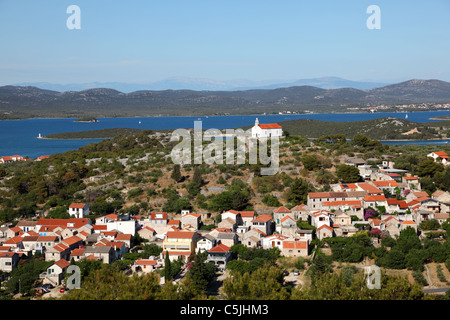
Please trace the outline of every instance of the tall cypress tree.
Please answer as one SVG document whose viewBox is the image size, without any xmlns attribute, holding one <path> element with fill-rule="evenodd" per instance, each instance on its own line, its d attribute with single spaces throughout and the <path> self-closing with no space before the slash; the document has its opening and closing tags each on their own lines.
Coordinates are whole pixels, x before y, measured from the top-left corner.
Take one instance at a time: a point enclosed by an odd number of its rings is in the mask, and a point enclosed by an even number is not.
<svg viewBox="0 0 450 320">
<path fill-rule="evenodd" d="M 172 276 L 171 263 L 169 258 L 169 254 L 167 250 L 166 252 L 165 258 L 164 273 L 164 274 L 166 281 L 171 280 L 172 280 Z"/>
<path fill-rule="evenodd" d="M 182 175 L 181 177 L 180 165 L 176 164 L 173 168 L 172 175 L 171 173 L 171 178 L 175 180 L 178 184 L 179 181 L 181 181 Z"/>
<path fill-rule="evenodd" d="M 193 178 L 193 182 L 199 187 L 201 187 L 203 184 L 204 183 L 202 177 L 200 170 L 198 166 L 195 166 L 194 169 Z"/>
</svg>

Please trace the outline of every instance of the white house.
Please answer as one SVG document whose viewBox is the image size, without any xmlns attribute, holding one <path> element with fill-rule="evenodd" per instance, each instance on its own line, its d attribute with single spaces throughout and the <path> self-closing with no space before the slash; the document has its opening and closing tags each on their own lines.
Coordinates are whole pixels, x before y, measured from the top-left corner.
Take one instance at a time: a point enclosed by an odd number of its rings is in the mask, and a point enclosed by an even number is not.
<svg viewBox="0 0 450 320">
<path fill-rule="evenodd" d="M 111 214 L 96 219 L 96 225 L 98 226 L 102 225 L 106 225 L 106 231 L 111 231 L 116 230 L 122 233 L 127 234 L 131 234 L 133 237 L 139 228 L 139 223 L 134 219 L 130 219 L 129 215 L 125 215 L 119 216 Z"/>
<path fill-rule="evenodd" d="M 281 250 L 283 246 L 283 241 L 287 239 L 289 237 L 279 234 L 272 234 L 274 235 L 267 236 L 262 239 L 262 247 L 265 249 L 270 249 L 274 247 L 278 247 Z"/>
<path fill-rule="evenodd" d="M 252 138 L 264 138 L 277 137 L 281 137 L 282 135 L 282 127 L 278 124 L 274 123 L 268 124 L 259 124 L 259 122 L 258 118 L 256 118 L 254 127 L 252 127 L 251 134 L 252 134 Z"/>
<path fill-rule="evenodd" d="M 330 212 L 323 210 L 320 211 L 312 213 L 312 220 L 313 226 L 314 226 L 318 229 L 324 225 L 329 226 L 331 225 L 330 218 Z"/>
<path fill-rule="evenodd" d="M 69 207 L 69 208 L 68 212 L 71 217 L 78 218 L 82 218 L 89 215 L 89 207 L 87 204 L 83 203 L 72 203 Z"/>
<path fill-rule="evenodd" d="M 450 165 L 450 160 L 449 156 L 446 152 L 440 151 L 442 152 L 433 152 L 427 155 L 427 157 L 429 157 L 433 158 L 435 162 L 440 162 L 445 166 Z"/>
<path fill-rule="evenodd" d="M 5 252 L 0 252 L 0 271 L 9 272 L 11 272 L 17 265 L 19 261 L 19 254 L 14 252 L 10 252 L 9 251 Z"/>
</svg>

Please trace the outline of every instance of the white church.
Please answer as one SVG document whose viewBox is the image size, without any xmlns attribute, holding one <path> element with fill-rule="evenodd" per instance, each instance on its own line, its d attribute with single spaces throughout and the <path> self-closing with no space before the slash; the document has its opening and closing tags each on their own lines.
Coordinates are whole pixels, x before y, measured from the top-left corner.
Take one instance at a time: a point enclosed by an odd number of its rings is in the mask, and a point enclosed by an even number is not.
<svg viewBox="0 0 450 320">
<path fill-rule="evenodd" d="M 276 123 L 266 124 L 259 124 L 259 121 L 256 117 L 255 124 L 252 128 L 251 135 L 252 133 L 252 138 L 264 138 L 277 137 L 281 137 L 282 135 L 282 126 Z"/>
</svg>

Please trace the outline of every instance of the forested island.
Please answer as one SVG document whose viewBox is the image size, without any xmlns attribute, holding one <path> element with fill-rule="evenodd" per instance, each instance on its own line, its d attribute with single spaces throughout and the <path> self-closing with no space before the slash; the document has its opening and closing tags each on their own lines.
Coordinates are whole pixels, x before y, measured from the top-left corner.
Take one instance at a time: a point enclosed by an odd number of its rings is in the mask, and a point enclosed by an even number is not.
<svg viewBox="0 0 450 320">
<path fill-rule="evenodd" d="M 305 136 L 309 138 L 318 138 L 325 135 L 331 135 L 342 134 L 346 136 L 351 137 L 357 134 L 363 134 L 372 139 L 383 140 L 421 140 L 444 139 L 450 138 L 450 121 L 441 121 L 425 123 L 414 122 L 402 119 L 390 118 L 380 118 L 371 120 L 343 122 L 324 121 L 307 119 L 302 119 L 283 121 L 279 122 L 286 134 Z M 121 134 L 130 134 L 142 132 L 142 129 L 122 128 L 105 129 L 51 134 L 43 137 L 49 139 L 83 139 L 112 138 Z M 172 130 L 157 130 L 161 132 L 169 132 Z M 249 129 L 250 125 L 242 128 Z"/>
</svg>

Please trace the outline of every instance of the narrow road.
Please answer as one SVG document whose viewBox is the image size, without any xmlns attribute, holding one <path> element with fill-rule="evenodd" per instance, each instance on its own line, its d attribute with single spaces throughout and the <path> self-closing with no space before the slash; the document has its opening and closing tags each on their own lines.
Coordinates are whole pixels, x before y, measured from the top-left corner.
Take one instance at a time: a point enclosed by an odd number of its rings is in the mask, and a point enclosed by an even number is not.
<svg viewBox="0 0 450 320">
<path fill-rule="evenodd" d="M 449 289 L 450 291 L 450 287 L 444 287 L 440 288 L 428 289 L 423 289 L 423 292 L 426 293 L 444 293 L 448 291 Z"/>
</svg>

